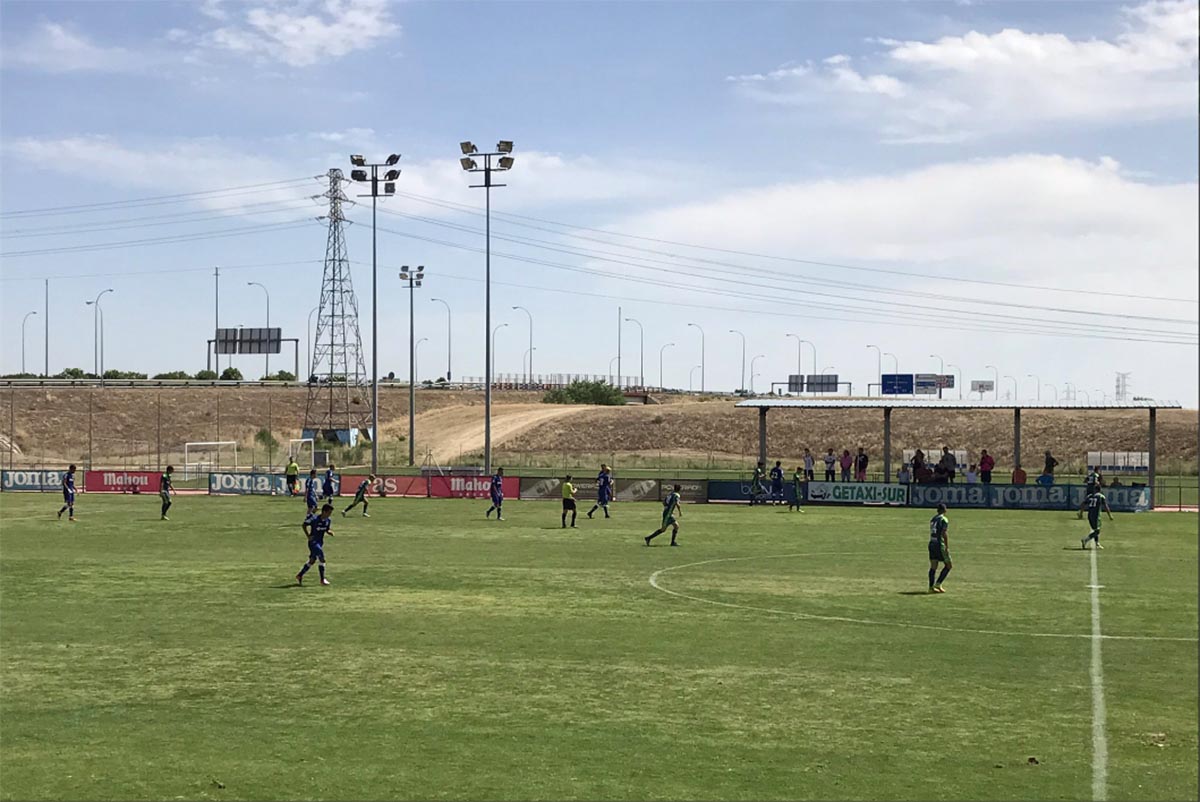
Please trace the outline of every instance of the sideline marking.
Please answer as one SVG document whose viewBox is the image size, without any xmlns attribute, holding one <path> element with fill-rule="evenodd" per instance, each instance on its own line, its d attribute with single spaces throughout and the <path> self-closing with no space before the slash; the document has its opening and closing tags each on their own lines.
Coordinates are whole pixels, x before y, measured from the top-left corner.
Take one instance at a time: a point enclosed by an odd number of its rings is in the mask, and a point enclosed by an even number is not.
<svg viewBox="0 0 1200 802">
<path fill-rule="evenodd" d="M 1097 644 L 1103 640 L 1178 642 L 1195 643 L 1199 640 L 1195 637 L 1139 636 L 1099 634 L 1095 626 L 1090 634 L 1003 631 L 952 627 L 823 615 L 718 601 L 669 589 L 659 583 L 659 576 L 686 568 L 717 563 L 762 559 L 777 559 L 812 556 L 862 556 L 868 554 L 864 552 L 806 552 L 797 553 L 718 558 L 673 566 L 657 570 L 650 575 L 649 584 L 658 591 L 681 598 L 710 605 L 788 616 L 801 619 L 924 630 L 1002 636 L 1046 638 L 1091 639 Z"/>
<path fill-rule="evenodd" d="M 1092 549 L 1090 554 L 1091 574 L 1091 616 L 1092 624 L 1091 645 L 1092 714 L 1093 776 L 1092 789 L 1093 799 L 1101 802 L 1106 799 L 1107 789 L 1107 741 L 1105 727 L 1106 712 L 1103 685 L 1102 654 L 1102 643 L 1099 592 L 1097 558 L 1097 549 Z"/>
</svg>

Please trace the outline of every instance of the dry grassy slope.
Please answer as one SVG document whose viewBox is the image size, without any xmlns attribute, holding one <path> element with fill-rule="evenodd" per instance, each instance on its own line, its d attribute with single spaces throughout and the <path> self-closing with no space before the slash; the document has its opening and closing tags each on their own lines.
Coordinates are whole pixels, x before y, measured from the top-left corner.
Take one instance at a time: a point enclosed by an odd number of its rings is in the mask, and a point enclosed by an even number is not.
<svg viewBox="0 0 1200 802">
<path fill-rule="evenodd" d="M 757 411 L 733 408 L 733 402 L 712 401 L 651 407 L 592 408 L 567 420 L 552 420 L 533 427 L 504 444 L 508 451 L 571 451 L 595 453 L 653 451 L 755 455 L 758 449 Z M 1083 414 L 1056 411 L 1028 412 L 1022 414 L 1022 452 L 1028 465 L 1047 448 L 1073 462 L 1084 459 L 1086 450 L 1145 450 L 1149 419 L 1146 412 L 1099 412 Z M 882 412 L 822 410 L 788 412 L 776 409 L 769 414 L 769 450 L 772 458 L 794 463 L 806 446 L 821 454 L 828 448 L 865 448 L 878 461 L 882 454 Z M 898 410 L 892 415 L 892 446 L 897 457 L 903 448 L 946 444 L 967 449 L 973 456 L 986 447 L 1003 467 L 1012 464 L 1012 413 L 996 411 L 934 413 Z M 1162 410 L 1158 416 L 1159 459 L 1195 463 L 1197 458 L 1197 412 L 1193 410 Z"/>
</svg>

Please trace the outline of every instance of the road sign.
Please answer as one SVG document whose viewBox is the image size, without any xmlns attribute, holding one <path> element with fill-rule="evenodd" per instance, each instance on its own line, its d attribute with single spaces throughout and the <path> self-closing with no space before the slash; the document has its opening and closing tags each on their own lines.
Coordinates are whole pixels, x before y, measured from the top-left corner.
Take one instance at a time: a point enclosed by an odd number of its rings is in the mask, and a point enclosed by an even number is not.
<svg viewBox="0 0 1200 802">
<path fill-rule="evenodd" d="M 937 395 L 939 384 L 939 374 L 916 374 L 914 378 L 914 390 L 915 394 Z"/>
<path fill-rule="evenodd" d="M 914 378 L 913 374 L 883 374 L 881 378 L 881 394 L 894 394 L 909 395 L 913 394 L 914 386 Z"/>
<path fill-rule="evenodd" d="M 216 353 L 221 354 L 276 354 L 281 352 L 281 328 L 217 328 L 216 333 Z"/>
<path fill-rule="evenodd" d="M 803 375 L 797 374 L 790 374 L 788 377 L 788 392 L 793 393 L 799 393 L 803 391 L 804 384 Z"/>
<path fill-rule="evenodd" d="M 839 378 L 837 374 L 825 374 L 821 375 L 813 374 L 808 374 L 806 380 L 806 385 L 809 392 L 820 393 L 836 393 L 838 390 Z"/>
<path fill-rule="evenodd" d="M 993 392 L 995 389 L 995 384 L 993 380 L 972 380 L 970 388 L 971 392 L 978 392 L 982 393 L 987 392 Z"/>
<path fill-rule="evenodd" d="M 941 389 L 953 389 L 955 386 L 955 376 L 952 374 L 943 374 L 938 376 L 938 387 Z"/>
<path fill-rule="evenodd" d="M 238 336 L 239 330 L 235 328 L 218 328 L 216 331 L 216 352 L 219 354 L 234 354 L 238 353 Z"/>
</svg>

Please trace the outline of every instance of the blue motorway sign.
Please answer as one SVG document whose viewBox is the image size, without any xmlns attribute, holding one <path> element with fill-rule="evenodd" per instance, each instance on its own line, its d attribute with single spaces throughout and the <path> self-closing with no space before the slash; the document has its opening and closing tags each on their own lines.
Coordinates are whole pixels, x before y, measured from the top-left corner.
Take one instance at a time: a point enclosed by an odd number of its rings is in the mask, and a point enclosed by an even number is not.
<svg viewBox="0 0 1200 802">
<path fill-rule="evenodd" d="M 914 386 L 914 378 L 913 374 L 883 374 L 881 378 L 881 394 L 896 394 L 909 395 L 913 394 Z"/>
</svg>

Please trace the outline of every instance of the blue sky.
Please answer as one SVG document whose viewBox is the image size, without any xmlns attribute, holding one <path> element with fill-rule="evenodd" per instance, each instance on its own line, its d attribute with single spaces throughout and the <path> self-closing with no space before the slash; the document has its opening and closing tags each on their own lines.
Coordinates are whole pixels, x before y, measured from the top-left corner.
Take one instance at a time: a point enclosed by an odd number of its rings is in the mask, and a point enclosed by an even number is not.
<svg viewBox="0 0 1200 802">
<path fill-rule="evenodd" d="M 533 312 L 536 371 L 606 373 L 616 350 L 617 305 L 645 325 L 646 380 L 658 383 L 658 351 L 666 342 L 664 383 L 684 387 L 700 357 L 695 322 L 706 329 L 708 387 L 733 390 L 742 383 L 740 330 L 746 333 L 758 390 L 796 370 L 795 333 L 817 345 L 819 361 L 862 389 L 876 377 L 876 343 L 909 372 L 933 370 L 937 353 L 962 369 L 964 380 L 991 378 L 994 364 L 1029 398 L 1037 382 L 1111 392 L 1115 370 L 1131 371 L 1134 393 L 1197 403 L 1197 3 L 695 3 L 389 3 L 351 0 L 262 0 L 258 2 L 2 3 L 0 49 L 3 371 L 20 369 L 20 320 L 28 310 L 27 360 L 42 365 L 42 276 L 51 279 L 51 370 L 92 365 L 92 318 L 84 302 L 106 287 L 106 368 L 196 371 L 213 323 L 212 265 L 222 265 L 221 324 L 263 325 L 261 282 L 271 289 L 272 323 L 301 338 L 318 295 L 325 236 L 314 177 L 355 154 L 403 153 L 400 192 L 380 216 L 381 371 L 407 372 L 407 304 L 396 276 L 398 265 L 425 263 L 430 277 L 416 304 L 423 379 L 445 371 L 445 311 L 429 297 L 446 298 L 454 309 L 454 374 L 483 373 L 480 197 L 457 167 L 457 142 L 514 139 L 517 164 L 493 196 L 494 217 L 495 249 L 493 268 L 498 371 L 520 372 L 529 330 L 517 303 Z M 361 310 L 370 307 L 369 210 L 359 205 L 347 237 Z M 296 182 L 135 206 L 136 199 L 287 181 Z M 628 325 L 623 342 L 623 372 L 639 364 L 637 326 Z M 134 245 L 128 241 L 186 235 L 194 240 Z M 76 212 L 55 206 L 128 202 Z M 251 374 L 262 360 L 243 356 L 234 362 Z"/>
</svg>

